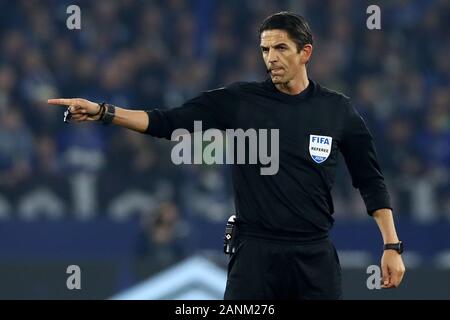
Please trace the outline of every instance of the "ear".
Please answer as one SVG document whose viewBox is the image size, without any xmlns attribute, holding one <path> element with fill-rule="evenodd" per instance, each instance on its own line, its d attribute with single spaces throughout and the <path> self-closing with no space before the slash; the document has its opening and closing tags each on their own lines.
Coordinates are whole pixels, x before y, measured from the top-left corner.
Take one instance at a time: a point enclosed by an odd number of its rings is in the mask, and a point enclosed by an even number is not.
<svg viewBox="0 0 450 320">
<path fill-rule="evenodd" d="M 306 44 L 302 49 L 300 53 L 301 53 L 300 59 L 302 64 L 306 64 L 309 61 L 312 54 L 313 48 L 311 44 Z"/>
</svg>

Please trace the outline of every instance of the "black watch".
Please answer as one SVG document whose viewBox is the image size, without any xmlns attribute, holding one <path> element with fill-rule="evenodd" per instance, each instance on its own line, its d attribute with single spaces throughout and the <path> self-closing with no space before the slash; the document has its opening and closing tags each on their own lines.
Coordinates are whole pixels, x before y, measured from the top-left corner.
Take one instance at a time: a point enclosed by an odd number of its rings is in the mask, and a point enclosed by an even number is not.
<svg viewBox="0 0 450 320">
<path fill-rule="evenodd" d="M 401 254 L 403 253 L 403 243 L 404 242 L 400 241 L 397 243 L 389 243 L 384 245 L 384 250 L 394 250 Z"/>
<path fill-rule="evenodd" d="M 112 122 L 115 116 L 115 106 L 110 104 L 105 104 L 104 107 L 104 113 L 102 114 L 101 121 L 104 123 L 102 124 L 108 125 Z"/>
</svg>

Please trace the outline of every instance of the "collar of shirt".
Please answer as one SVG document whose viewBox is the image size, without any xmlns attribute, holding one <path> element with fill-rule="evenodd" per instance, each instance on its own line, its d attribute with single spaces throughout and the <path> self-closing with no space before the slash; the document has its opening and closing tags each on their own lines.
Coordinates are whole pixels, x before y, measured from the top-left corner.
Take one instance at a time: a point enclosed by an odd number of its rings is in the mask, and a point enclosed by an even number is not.
<svg viewBox="0 0 450 320">
<path fill-rule="evenodd" d="M 285 93 L 282 92 L 277 89 L 270 78 L 268 78 L 264 83 L 266 88 L 277 98 L 285 102 L 289 103 L 293 103 L 295 104 L 305 100 L 306 99 L 310 97 L 315 90 L 316 86 L 315 82 L 308 78 L 309 82 L 308 87 L 303 90 L 303 91 L 296 95 L 292 95 Z"/>
</svg>

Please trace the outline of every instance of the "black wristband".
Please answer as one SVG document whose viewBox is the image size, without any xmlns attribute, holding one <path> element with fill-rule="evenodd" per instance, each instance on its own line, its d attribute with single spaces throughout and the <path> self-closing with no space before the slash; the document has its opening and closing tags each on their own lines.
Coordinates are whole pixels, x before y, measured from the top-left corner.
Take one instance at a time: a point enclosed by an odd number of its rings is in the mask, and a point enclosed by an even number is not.
<svg viewBox="0 0 450 320">
<path fill-rule="evenodd" d="M 98 119 L 95 121 L 102 121 L 103 118 L 106 110 L 106 106 L 105 108 L 106 103 L 104 102 L 100 103 L 102 104 L 99 103 L 100 108 L 99 113 L 95 114 L 98 115 L 100 112 L 100 115 Z"/>
<path fill-rule="evenodd" d="M 97 103 L 99 106 L 99 111 L 95 114 L 89 115 L 92 117 L 94 117 L 100 114 L 101 113 L 102 113 L 105 102 L 101 102 L 103 103 Z"/>
<path fill-rule="evenodd" d="M 404 250 L 403 242 L 401 241 L 397 242 L 399 243 L 392 243 L 384 244 L 384 250 L 394 250 L 398 252 L 400 254 L 402 254 Z"/>
<path fill-rule="evenodd" d="M 113 120 L 115 116 L 115 106 L 113 105 L 108 104 L 104 105 L 104 110 L 105 110 L 102 115 L 101 119 L 103 123 L 103 124 L 107 125 L 111 123 Z"/>
</svg>

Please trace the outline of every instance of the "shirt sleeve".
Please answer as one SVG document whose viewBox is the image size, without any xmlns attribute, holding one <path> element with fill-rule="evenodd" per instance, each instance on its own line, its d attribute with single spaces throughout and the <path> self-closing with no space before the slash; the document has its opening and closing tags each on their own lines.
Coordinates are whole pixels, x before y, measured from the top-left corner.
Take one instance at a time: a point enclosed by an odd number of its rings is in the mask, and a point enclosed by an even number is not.
<svg viewBox="0 0 450 320">
<path fill-rule="evenodd" d="M 378 160 L 373 139 L 364 121 L 347 98 L 343 98 L 346 110 L 347 110 L 342 141 L 340 148 L 351 176 L 353 186 L 359 190 L 364 201 L 368 214 L 372 215 L 377 209 L 388 208 L 392 209 L 390 198 Z"/>
<path fill-rule="evenodd" d="M 185 102 L 182 106 L 169 110 L 165 110 L 155 109 L 150 111 L 146 111 L 149 117 L 149 125 L 145 133 L 155 137 L 162 138 L 171 139 L 172 132 L 177 129 L 185 129 L 190 132 L 194 132 L 194 121 L 201 121 L 202 125 L 202 130 L 212 129 L 213 128 L 223 130 L 231 126 L 233 114 L 233 96 L 230 89 L 226 88 L 221 88 L 200 93 L 200 95 Z"/>
</svg>

